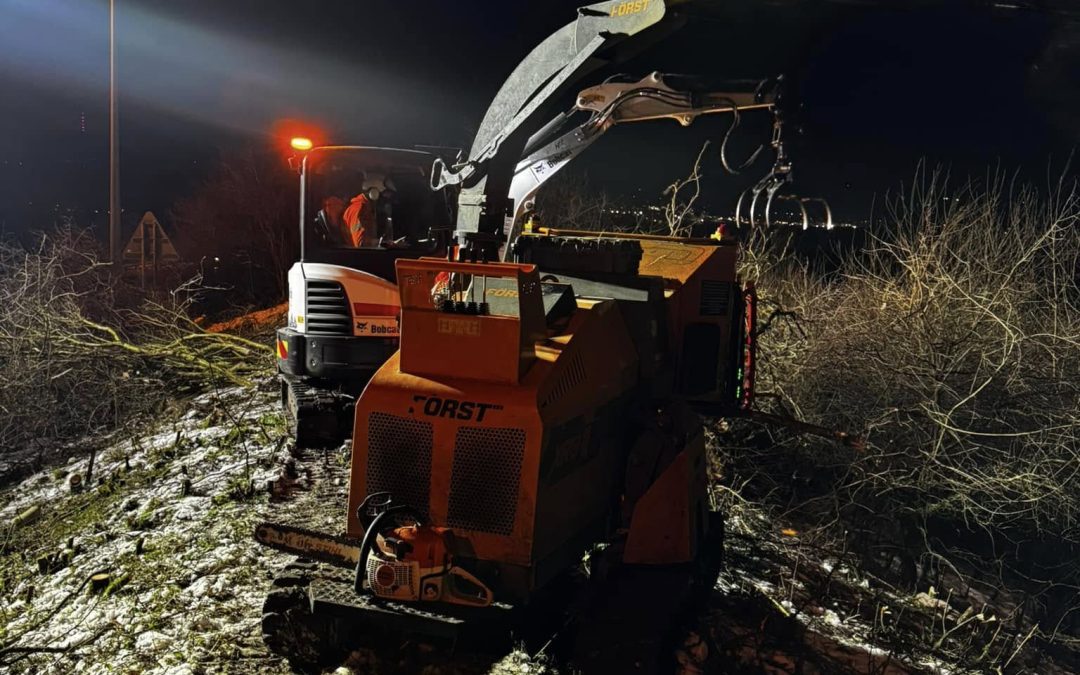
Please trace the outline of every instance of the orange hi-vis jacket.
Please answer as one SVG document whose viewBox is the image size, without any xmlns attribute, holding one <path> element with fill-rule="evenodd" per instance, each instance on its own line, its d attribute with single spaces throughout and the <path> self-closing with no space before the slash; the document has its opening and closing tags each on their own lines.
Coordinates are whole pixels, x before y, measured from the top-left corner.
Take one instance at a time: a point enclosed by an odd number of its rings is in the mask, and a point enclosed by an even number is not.
<svg viewBox="0 0 1080 675">
<path fill-rule="evenodd" d="M 375 243 L 370 240 L 375 232 L 376 221 L 374 205 L 366 195 L 360 194 L 352 199 L 344 214 L 344 221 L 350 232 L 353 246 L 358 248 L 366 244 Z"/>
</svg>

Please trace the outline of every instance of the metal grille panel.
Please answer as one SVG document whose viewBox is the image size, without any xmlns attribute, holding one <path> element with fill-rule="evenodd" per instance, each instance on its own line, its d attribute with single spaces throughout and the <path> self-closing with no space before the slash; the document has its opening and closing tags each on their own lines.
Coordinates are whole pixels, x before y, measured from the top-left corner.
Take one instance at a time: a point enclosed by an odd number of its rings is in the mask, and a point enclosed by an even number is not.
<svg viewBox="0 0 1080 675">
<path fill-rule="evenodd" d="M 345 292 L 341 284 L 335 281 L 317 280 L 307 280 L 306 285 L 306 316 L 307 332 L 311 334 L 334 335 L 352 335 L 352 318 Z"/>
<path fill-rule="evenodd" d="M 415 508 L 425 515 L 429 512 L 430 485 L 433 439 L 432 424 L 379 412 L 371 412 L 368 418 L 367 493 L 390 492 L 396 504 L 405 503 Z"/>
<path fill-rule="evenodd" d="M 728 282 L 708 280 L 702 282 L 700 304 L 700 316 L 726 316 L 730 307 L 731 292 L 732 284 Z"/>
<path fill-rule="evenodd" d="M 558 400 L 586 380 L 586 370 L 580 353 L 576 353 L 569 362 L 560 378 L 552 387 L 541 403 L 541 407 L 545 407 Z"/>
<path fill-rule="evenodd" d="M 525 431 L 517 428 L 498 428 L 460 427 L 457 433 L 454 451 L 447 523 L 450 527 L 509 536 L 513 529 L 519 492 L 520 477 L 525 445 Z"/>
</svg>

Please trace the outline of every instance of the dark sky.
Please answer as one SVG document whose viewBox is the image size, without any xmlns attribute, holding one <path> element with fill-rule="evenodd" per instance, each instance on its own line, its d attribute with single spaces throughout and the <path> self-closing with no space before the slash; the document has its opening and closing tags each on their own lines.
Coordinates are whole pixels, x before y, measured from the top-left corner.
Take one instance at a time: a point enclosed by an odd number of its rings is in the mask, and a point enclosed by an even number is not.
<svg viewBox="0 0 1080 675">
<path fill-rule="evenodd" d="M 316 124 L 333 143 L 381 145 L 467 145 L 492 95 L 520 59 L 541 39 L 572 18 L 579 1 L 536 2 L 355 0 L 276 1 L 260 0 L 117 0 L 124 210 L 162 212 L 201 181 L 218 152 L 247 144 L 266 145 L 276 122 L 289 117 Z M 638 76 L 654 69 L 726 77 L 763 77 L 786 71 L 802 104 L 803 135 L 793 143 L 798 188 L 831 198 L 844 220 L 864 219 L 872 199 L 911 176 L 918 159 L 951 165 L 954 174 L 979 174 L 996 164 L 1041 178 L 1052 158 L 1063 163 L 1077 138 L 1080 32 L 1063 20 L 1033 15 L 833 8 L 825 10 L 761 8 L 745 0 L 698 21 L 674 39 L 620 69 Z M 107 3 L 100 0 L 0 0 L 0 222 L 13 231 L 44 204 L 58 203 L 103 212 L 107 202 Z M 581 162 L 592 183 L 613 191 L 652 197 L 688 166 L 704 139 L 721 137 L 725 120 L 701 119 L 688 131 L 666 121 L 612 130 Z M 713 156 L 706 165 L 707 206 L 729 212 L 737 192 L 768 166 L 763 162 L 739 179 L 725 178 Z M 752 147 L 760 135 L 742 137 L 740 148 Z"/>
</svg>

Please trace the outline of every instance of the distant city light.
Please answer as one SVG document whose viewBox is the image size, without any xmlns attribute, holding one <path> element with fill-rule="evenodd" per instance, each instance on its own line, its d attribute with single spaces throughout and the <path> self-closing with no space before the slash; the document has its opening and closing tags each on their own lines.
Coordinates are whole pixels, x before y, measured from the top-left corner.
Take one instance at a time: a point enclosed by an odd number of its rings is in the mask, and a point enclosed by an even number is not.
<svg viewBox="0 0 1080 675">
<path fill-rule="evenodd" d="M 310 138 L 302 137 L 293 137 L 290 142 L 291 147 L 298 151 L 304 152 L 312 149 L 313 143 Z"/>
</svg>

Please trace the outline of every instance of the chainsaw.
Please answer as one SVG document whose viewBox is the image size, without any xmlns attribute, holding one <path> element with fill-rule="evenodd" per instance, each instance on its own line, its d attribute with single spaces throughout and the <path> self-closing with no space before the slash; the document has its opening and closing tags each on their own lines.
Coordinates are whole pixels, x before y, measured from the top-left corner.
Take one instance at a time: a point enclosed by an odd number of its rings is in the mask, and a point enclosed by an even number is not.
<svg viewBox="0 0 1080 675">
<path fill-rule="evenodd" d="M 454 563 L 455 537 L 450 529 L 431 525 L 415 508 L 405 505 L 393 505 L 389 493 L 376 493 L 368 496 L 360 506 L 357 515 L 366 530 L 362 540 L 276 523 L 260 523 L 255 530 L 255 540 L 271 548 L 339 567 L 356 569 L 355 589 L 358 594 L 369 594 L 389 600 L 437 602 L 482 607 L 491 605 L 493 592 L 472 574 Z"/>
</svg>

